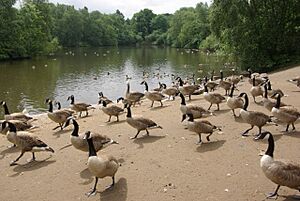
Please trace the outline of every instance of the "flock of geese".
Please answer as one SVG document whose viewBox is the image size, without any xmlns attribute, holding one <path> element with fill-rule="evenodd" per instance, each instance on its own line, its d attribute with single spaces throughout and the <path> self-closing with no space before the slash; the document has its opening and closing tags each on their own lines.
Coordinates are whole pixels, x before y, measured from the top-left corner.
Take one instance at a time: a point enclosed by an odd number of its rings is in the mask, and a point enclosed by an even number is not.
<svg viewBox="0 0 300 201">
<path fill-rule="evenodd" d="M 241 92 L 238 96 L 234 96 L 234 92 L 241 81 L 247 79 L 242 75 L 236 75 L 234 70 L 231 76 L 224 78 L 223 71 L 220 71 L 220 76 L 215 76 L 213 71 L 209 80 L 207 76 L 195 80 L 194 74 L 191 80 L 184 80 L 180 77 L 174 77 L 172 85 L 168 86 L 163 83 L 159 83 L 159 87 L 150 91 L 147 83 L 144 79 L 140 84 L 145 86 L 145 92 L 134 92 L 130 91 L 130 84 L 128 80 L 127 85 L 127 89 L 124 97 L 118 97 L 117 102 L 123 102 L 123 107 L 119 104 L 115 104 L 101 92 L 98 94 L 99 100 L 98 104 L 102 105 L 101 110 L 109 117 L 107 122 L 111 122 L 111 116 L 116 117 L 116 121 L 119 121 L 119 116 L 126 113 L 126 122 L 138 132 L 130 139 L 136 139 L 142 130 L 149 136 L 149 129 L 156 128 L 163 129 L 157 122 L 145 117 L 136 117 L 132 115 L 132 108 L 140 104 L 144 98 L 148 99 L 151 103 L 150 107 L 154 106 L 155 102 L 159 102 L 159 106 L 163 107 L 163 99 L 174 100 L 177 95 L 181 98 L 180 109 L 182 116 L 181 121 L 187 120 L 187 129 L 192 132 L 196 133 L 199 137 L 197 144 L 202 144 L 201 134 L 206 134 L 206 140 L 210 142 L 210 137 L 214 131 L 222 129 L 206 120 L 194 120 L 216 115 L 211 110 L 212 106 L 216 104 L 216 110 L 220 110 L 220 103 L 225 102 L 232 111 L 234 118 L 240 117 L 251 127 L 241 133 L 243 136 L 248 135 L 249 131 L 257 126 L 259 132 L 255 137 L 256 140 L 267 138 L 269 143 L 268 148 L 261 160 L 261 167 L 266 177 L 275 183 L 277 187 L 274 193 L 268 195 L 268 198 L 276 198 L 280 186 L 286 186 L 300 191 L 300 166 L 296 164 L 279 161 L 273 158 L 274 148 L 274 140 L 272 134 L 268 131 L 262 132 L 262 128 L 268 123 L 277 124 L 276 122 L 280 122 L 286 125 L 286 133 L 290 129 L 295 130 L 295 122 L 300 116 L 300 114 L 296 108 L 291 105 L 286 104 L 280 101 L 285 95 L 283 91 L 279 89 L 272 89 L 271 81 L 267 74 L 253 73 L 249 68 L 247 74 L 249 83 L 252 86 L 249 93 Z M 79 133 L 79 125 L 75 118 L 78 113 L 78 119 L 84 114 L 88 116 L 88 110 L 94 107 L 90 104 L 77 102 L 72 94 L 67 99 L 70 103 L 70 108 L 61 108 L 60 103 L 47 98 L 45 102 L 48 106 L 47 116 L 53 121 L 58 124 L 53 130 L 60 128 L 62 130 L 68 126 L 73 124 L 73 130 L 70 136 L 70 141 L 74 148 L 89 153 L 87 164 L 90 171 L 96 178 L 92 191 L 87 193 L 88 196 L 95 194 L 98 178 L 111 177 L 112 181 L 111 188 L 115 183 L 115 175 L 118 170 L 119 164 L 116 158 L 112 156 L 101 154 L 97 156 L 97 152 L 110 145 L 119 143 L 105 135 L 88 131 Z M 55 150 L 29 131 L 37 127 L 32 125 L 33 117 L 23 113 L 10 113 L 6 102 L 1 100 L 0 104 L 4 107 L 5 119 L 1 121 L 1 133 L 5 134 L 8 141 L 21 150 L 20 154 L 10 165 L 17 165 L 17 161 L 27 152 L 32 152 L 32 160 L 35 161 L 35 152 L 45 151 L 52 152 Z M 257 98 L 261 97 L 262 104 L 272 115 L 261 112 L 248 110 L 249 102 L 248 94 L 252 96 L 254 102 L 257 103 Z M 186 95 L 190 100 L 197 95 L 203 95 L 204 99 L 211 105 L 206 109 L 199 105 L 192 104 L 188 104 L 185 99 Z M 298 77 L 288 81 L 295 82 L 299 88 L 300 78 Z M 224 95 L 214 91 L 218 87 L 224 89 Z M 236 109 L 240 110 L 238 117 L 235 111 Z M 53 110 L 55 104 L 59 109 Z"/>
</svg>

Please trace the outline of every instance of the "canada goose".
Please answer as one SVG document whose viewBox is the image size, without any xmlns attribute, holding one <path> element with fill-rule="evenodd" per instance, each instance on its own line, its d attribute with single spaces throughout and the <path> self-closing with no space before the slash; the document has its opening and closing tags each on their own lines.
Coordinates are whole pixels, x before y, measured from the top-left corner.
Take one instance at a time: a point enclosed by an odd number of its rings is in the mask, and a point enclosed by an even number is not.
<svg viewBox="0 0 300 201">
<path fill-rule="evenodd" d="M 235 88 L 235 86 L 233 83 L 231 89 L 228 99 L 227 97 L 227 102 L 226 102 L 228 107 L 232 110 L 234 117 L 236 117 L 235 110 L 235 109 L 239 108 L 243 108 L 244 102 L 242 98 L 240 97 L 233 97 L 233 93 Z"/>
<path fill-rule="evenodd" d="M 182 120 L 180 121 L 184 121 L 186 119 L 186 115 L 189 113 L 193 114 L 193 117 L 196 118 L 200 118 L 205 115 L 212 114 L 212 113 L 206 110 L 200 106 L 192 105 L 186 105 L 185 98 L 182 93 L 179 93 L 181 98 L 181 101 L 180 110 L 182 113 Z"/>
<path fill-rule="evenodd" d="M 94 145 L 93 141 L 93 137 L 91 136 L 89 131 L 87 131 L 85 136 L 89 149 L 89 154 L 88 163 L 87 161 L 88 168 L 91 173 L 91 174 L 95 176 L 95 183 L 93 188 L 92 191 L 88 192 L 86 196 L 94 195 L 96 192 L 96 187 L 98 182 L 98 178 L 103 178 L 108 177 L 106 176 L 112 177 L 112 184 L 108 187 L 110 188 L 114 186 L 115 182 L 115 175 L 119 167 L 119 163 L 118 163 L 117 159 L 112 156 L 108 155 L 108 156 L 100 154 L 97 158 L 97 154 Z"/>
<path fill-rule="evenodd" d="M 226 99 L 221 95 L 222 94 L 212 92 L 208 92 L 208 89 L 205 83 L 204 86 L 204 99 L 210 103 L 210 105 L 208 109 L 209 111 L 211 107 L 214 104 L 218 105 L 217 106 L 217 111 L 221 110 L 219 108 L 219 104 L 224 100 Z"/>
<path fill-rule="evenodd" d="M 249 79 L 248 81 L 251 85 L 256 86 L 260 85 L 266 82 L 266 80 L 268 77 L 269 76 L 265 73 L 261 74 L 252 72 L 252 70 L 250 69 L 248 69 L 249 75 Z M 255 80 L 252 79 L 255 78 Z"/>
<path fill-rule="evenodd" d="M 276 160 L 275 161 L 273 157 L 274 151 L 275 146 L 273 136 L 269 131 L 261 133 L 258 137 L 255 138 L 256 140 L 265 138 L 266 136 L 268 139 L 268 146 L 267 150 L 260 160 L 260 165 L 262 169 L 262 170 L 266 177 L 277 185 L 275 192 L 271 193 L 266 197 L 269 198 L 277 198 L 280 186 L 286 186 L 293 189 L 300 191 L 300 165 L 290 162 Z"/>
<path fill-rule="evenodd" d="M 5 120 L 16 120 L 27 121 L 33 119 L 33 117 L 31 117 L 23 113 L 10 113 L 8 109 L 8 107 L 5 101 L 1 101 L 0 104 L 3 106 L 5 114 L 5 116 L 4 114 Z"/>
<path fill-rule="evenodd" d="M 169 101 L 172 96 L 174 101 L 175 99 L 175 97 L 178 92 L 178 89 L 175 87 L 169 87 L 167 88 L 166 84 L 162 84 L 162 89 L 163 87 L 162 93 L 165 94 L 169 96 Z"/>
<path fill-rule="evenodd" d="M 280 121 L 284 123 L 287 123 L 286 132 L 288 131 L 290 124 L 292 124 L 292 130 L 295 130 L 294 122 L 300 117 L 300 114 L 297 110 L 297 109 L 291 106 L 286 106 L 280 107 L 281 99 L 281 95 L 277 93 L 275 95 L 277 99 L 276 104 L 272 109 L 271 111 L 272 115 L 278 119 Z"/>
<path fill-rule="evenodd" d="M 55 106 L 56 104 L 57 108 L 59 111 L 63 111 L 70 114 L 71 115 L 72 115 L 76 112 L 68 108 L 63 108 L 62 110 L 61 105 L 62 104 L 58 101 L 55 101 Z"/>
<path fill-rule="evenodd" d="M 235 85 L 236 85 L 240 82 L 242 77 L 240 76 L 235 75 L 235 69 L 232 69 L 232 76 L 228 78 L 228 81 Z"/>
<path fill-rule="evenodd" d="M 86 152 L 88 151 L 88 146 L 87 142 L 83 139 L 84 137 L 84 133 L 80 134 L 79 133 L 79 125 L 76 120 L 72 118 L 68 118 L 64 126 L 65 127 L 70 126 L 68 125 L 73 124 L 74 128 L 71 134 L 70 138 L 71 144 L 77 149 Z M 98 152 L 100 150 L 110 145 L 114 144 L 118 144 L 119 143 L 115 141 L 107 137 L 107 136 L 96 133 L 92 133 L 95 150 Z"/>
<path fill-rule="evenodd" d="M 10 163 L 11 166 L 16 165 L 16 162 L 23 156 L 25 152 L 32 152 L 32 161 L 36 160 L 35 159 L 35 152 L 46 151 L 48 151 L 54 153 L 54 150 L 42 141 L 36 136 L 35 136 L 28 132 L 17 132 L 16 127 L 11 123 L 6 121 L 2 123 L 2 130 L 6 128 L 7 126 L 9 131 L 7 135 L 10 135 L 16 145 L 21 149 L 21 153 L 19 157 Z"/>
<path fill-rule="evenodd" d="M 197 85 L 183 85 L 183 83 L 184 83 L 180 77 L 177 77 L 176 80 L 178 80 L 179 84 L 179 90 L 183 95 L 187 95 L 189 96 L 189 100 L 191 100 L 191 96 L 194 92 L 194 91 L 198 89 L 200 87 Z"/>
<path fill-rule="evenodd" d="M 69 96 L 67 100 L 71 100 L 71 109 L 77 112 L 79 112 L 79 117 L 81 117 L 81 113 L 84 111 L 86 112 L 86 116 L 88 116 L 88 107 L 92 106 L 90 104 L 82 103 L 75 103 L 75 100 L 73 95 L 72 95 L 70 96 Z"/>
<path fill-rule="evenodd" d="M 103 107 L 101 108 L 103 112 L 109 116 L 109 118 L 107 122 L 110 122 L 111 118 L 111 116 L 116 116 L 117 118 L 117 123 L 119 120 L 119 116 L 123 111 L 124 113 L 124 109 L 121 108 L 115 105 L 113 105 L 107 106 L 107 105 L 106 101 L 102 100 L 100 100 L 99 103 L 100 105 L 102 102 Z"/>
<path fill-rule="evenodd" d="M 103 92 L 99 92 L 98 95 L 99 100 L 105 101 L 107 105 L 113 102 L 113 101 L 107 98 L 107 97 L 103 95 Z"/>
<path fill-rule="evenodd" d="M 268 87 L 268 96 L 271 97 L 275 97 L 275 93 L 281 94 L 280 95 L 282 98 L 284 95 L 283 91 L 280 89 L 272 89 L 271 81 L 269 79 L 267 83 Z"/>
<path fill-rule="evenodd" d="M 149 134 L 148 128 L 158 128 L 162 129 L 162 127 L 158 125 L 153 121 L 151 119 L 140 117 L 132 117 L 131 110 L 131 105 L 127 105 L 125 106 L 127 109 L 127 120 L 126 118 L 127 123 L 138 131 L 136 135 L 133 137 L 130 138 L 132 139 L 136 139 L 140 132 L 140 131 L 145 130 L 148 136 Z"/>
<path fill-rule="evenodd" d="M 31 123 L 18 120 L 10 120 L 7 122 L 13 123 L 15 126 L 18 132 L 19 131 L 31 130 L 37 127 L 35 125 L 34 127 Z M 6 134 L 7 130 L 1 130 L 0 132 L 4 134 Z M 1 124 L 6 120 L 0 120 L 0 124 Z"/>
<path fill-rule="evenodd" d="M 153 91 L 160 92 L 162 91 L 162 84 L 160 82 L 158 83 L 159 87 L 153 89 Z"/>
<path fill-rule="evenodd" d="M 125 96 L 126 99 L 130 101 L 133 105 L 133 106 L 138 102 L 140 101 L 143 96 L 144 98 L 144 94 L 139 92 L 130 92 L 130 85 L 128 81 L 127 83 L 127 90 Z"/>
<path fill-rule="evenodd" d="M 267 84 L 264 84 L 264 96 L 262 100 L 263 102 L 264 107 L 271 112 L 272 108 L 275 107 L 276 103 L 277 102 L 274 102 L 269 99 L 268 98 L 268 93 Z M 280 103 L 280 107 L 285 106 L 287 105 L 281 102 Z"/>
<path fill-rule="evenodd" d="M 46 99 L 46 103 L 50 104 L 49 105 L 49 108 L 47 114 L 48 118 L 55 122 L 59 124 L 60 125 L 52 129 L 55 130 L 60 127 L 62 131 L 63 129 L 63 123 L 66 122 L 67 118 L 73 115 L 68 112 L 63 110 L 57 110 L 53 112 L 53 105 L 52 100 L 48 99 Z"/>
<path fill-rule="evenodd" d="M 144 93 L 145 97 L 151 101 L 152 101 L 151 107 L 153 107 L 154 101 L 156 101 L 160 102 L 161 106 L 163 106 L 162 100 L 164 97 L 164 95 L 159 92 L 153 91 L 149 92 L 148 89 L 148 85 L 146 81 L 142 81 L 140 84 L 142 85 L 143 84 L 145 85 L 145 89 Z"/>
<path fill-rule="evenodd" d="M 227 95 L 229 90 L 230 90 L 231 86 L 231 82 L 225 81 L 224 82 L 224 77 L 222 69 L 220 72 L 221 79 L 220 77 L 219 87 L 223 88 L 225 91 L 225 96 Z"/>
<path fill-rule="evenodd" d="M 218 85 L 218 83 L 214 81 L 208 81 L 207 77 L 205 77 L 205 81 L 206 85 L 210 90 L 210 91 L 214 91 L 215 89 Z"/>
<path fill-rule="evenodd" d="M 247 135 L 250 130 L 252 130 L 256 125 L 259 129 L 259 133 L 257 134 L 261 134 L 261 130 L 264 125 L 268 122 L 271 122 L 271 118 L 267 115 L 261 112 L 253 111 L 249 111 L 247 110 L 249 103 L 248 95 L 246 93 L 242 93 L 237 97 L 244 97 L 244 105 L 242 109 L 240 111 L 240 115 L 245 122 L 251 125 L 251 128 L 248 129 L 242 133 L 243 136 Z"/>
<path fill-rule="evenodd" d="M 209 141 L 210 141 L 209 137 L 211 136 L 215 129 L 219 129 L 214 125 L 213 125 L 208 121 L 204 120 L 200 121 L 196 121 L 195 123 L 194 119 L 193 114 L 189 113 L 187 114 L 189 118 L 188 120 L 188 124 L 187 126 L 189 131 L 191 131 L 197 133 L 199 136 L 199 142 L 198 140 L 197 144 L 201 144 L 202 143 L 201 136 L 202 133 L 208 134 L 206 138 L 208 142 Z"/>
<path fill-rule="evenodd" d="M 254 83 L 253 85 L 250 90 L 250 92 L 253 98 L 255 103 L 257 103 L 255 98 L 258 96 L 262 96 L 263 98 L 263 92 L 264 94 L 262 87 L 259 85 L 257 85 L 257 87 Z M 255 79 L 257 78 L 253 77 L 253 84 L 254 82 L 255 84 Z"/>
</svg>

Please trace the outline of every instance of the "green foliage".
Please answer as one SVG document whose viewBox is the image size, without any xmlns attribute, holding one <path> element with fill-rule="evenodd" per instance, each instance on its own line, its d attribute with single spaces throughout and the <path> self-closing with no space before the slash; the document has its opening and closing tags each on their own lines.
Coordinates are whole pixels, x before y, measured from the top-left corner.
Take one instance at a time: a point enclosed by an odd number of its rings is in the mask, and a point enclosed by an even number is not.
<svg viewBox="0 0 300 201">
<path fill-rule="evenodd" d="M 137 13 L 135 13 L 132 19 L 132 25 L 135 32 L 136 33 L 140 35 L 144 40 L 146 36 L 152 33 L 152 28 L 151 24 L 152 20 L 156 15 L 151 11 L 153 10 L 145 9 Z"/>
<path fill-rule="evenodd" d="M 208 18 L 208 9 L 209 9 L 207 4 L 200 3 L 194 8 L 181 8 L 180 10 L 176 11 L 170 22 L 170 27 L 168 31 L 168 40 L 169 44 L 175 47 L 192 48 L 198 48 L 200 44 L 210 33 Z"/>
<path fill-rule="evenodd" d="M 276 0 L 272 1 L 266 0 L 253 0 L 249 1 L 233 0 L 229 0 L 223 1 L 219 0 L 215 0 L 212 6 L 210 16 L 211 28 L 213 32 L 227 48 L 229 50 L 238 56 L 243 68 L 248 68 L 269 70 L 275 65 L 279 65 L 290 61 L 289 57 L 299 54 L 299 47 L 296 41 L 299 41 L 299 21 L 300 17 L 299 12 L 299 0 L 288 0 L 284 1 Z"/>
</svg>

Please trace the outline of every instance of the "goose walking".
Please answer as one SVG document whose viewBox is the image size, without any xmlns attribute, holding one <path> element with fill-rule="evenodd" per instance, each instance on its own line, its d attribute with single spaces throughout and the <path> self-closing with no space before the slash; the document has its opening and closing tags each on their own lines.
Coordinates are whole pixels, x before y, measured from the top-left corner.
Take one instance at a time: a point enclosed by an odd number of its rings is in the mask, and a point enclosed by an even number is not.
<svg viewBox="0 0 300 201">
<path fill-rule="evenodd" d="M 79 111 L 79 116 L 80 118 L 83 111 L 87 112 L 86 113 L 86 116 L 88 116 L 88 109 L 91 105 L 90 104 L 82 103 L 75 103 L 75 99 L 73 95 L 72 95 L 67 98 L 68 102 L 70 99 L 71 103 L 70 102 L 71 106 L 71 109 L 77 112 L 78 113 Z"/>
<path fill-rule="evenodd" d="M 100 99 L 99 104 L 101 104 L 104 106 L 101 109 L 103 112 L 109 116 L 109 118 L 107 122 L 110 122 L 111 118 L 111 116 L 116 116 L 117 118 L 117 123 L 119 120 L 119 116 L 123 111 L 124 113 L 124 109 L 121 108 L 115 105 L 113 105 L 107 106 L 107 104 L 105 100 L 101 100 Z"/>
<path fill-rule="evenodd" d="M 178 89 L 176 87 L 172 87 L 172 86 L 167 88 L 166 84 L 163 83 L 162 86 L 163 90 L 162 88 L 162 93 L 167 95 L 169 96 L 168 99 L 170 100 L 172 96 L 173 100 L 175 100 L 175 97 L 178 92 Z"/>
<path fill-rule="evenodd" d="M 137 130 L 137 134 L 133 137 L 130 138 L 132 139 L 136 139 L 140 132 L 140 131 L 145 130 L 148 136 L 149 134 L 149 133 L 148 129 L 153 128 L 158 128 L 162 129 L 162 127 L 158 125 L 153 121 L 150 119 L 142 117 L 132 117 L 131 110 L 131 105 L 127 105 L 125 106 L 127 109 L 127 117 L 126 121 L 129 125 Z"/>
<path fill-rule="evenodd" d="M 28 121 L 34 118 L 32 117 L 31 117 L 23 113 L 10 113 L 6 102 L 5 101 L 1 101 L 0 104 L 3 106 L 5 115 L 4 116 L 5 120 L 13 120 Z"/>
<path fill-rule="evenodd" d="M 145 85 L 145 89 L 144 93 L 145 97 L 151 101 L 152 102 L 151 107 L 153 107 L 154 101 L 160 102 L 162 108 L 163 104 L 162 101 L 164 97 L 164 95 L 159 92 L 155 91 L 151 91 L 151 93 L 148 89 L 148 85 L 146 81 L 144 81 L 140 83 L 142 85 L 143 84 Z"/>
<path fill-rule="evenodd" d="M 246 93 L 242 93 L 238 96 L 240 97 L 244 97 L 244 103 L 243 107 L 240 111 L 240 115 L 245 122 L 251 125 L 251 128 L 248 129 L 242 133 L 243 136 L 247 135 L 250 130 L 252 130 L 256 125 L 259 129 L 259 131 L 258 135 L 261 134 L 262 127 L 268 122 L 271 122 L 271 117 L 261 112 L 253 111 L 248 111 L 249 99 L 247 94 Z"/>
<path fill-rule="evenodd" d="M 265 176 L 274 183 L 277 184 L 276 190 L 268 195 L 267 198 L 274 198 L 276 199 L 278 195 L 278 191 L 281 186 L 285 186 L 300 191 L 300 165 L 295 163 L 276 160 L 274 160 L 274 152 L 275 146 L 273 136 L 270 132 L 264 132 L 259 135 L 259 136 L 255 138 L 256 140 L 266 138 L 268 139 L 268 146 L 267 150 L 260 160 L 260 165 Z"/>
<path fill-rule="evenodd" d="M 189 131 L 191 131 L 197 133 L 199 137 L 199 142 L 198 140 L 197 144 L 202 144 L 201 135 L 202 134 L 209 134 L 206 137 L 207 141 L 211 141 L 210 140 L 209 136 L 210 137 L 216 129 L 217 129 L 221 130 L 214 125 L 213 125 L 208 121 L 204 120 L 198 121 L 194 121 L 194 119 L 193 114 L 189 113 L 187 114 L 189 118 L 188 120 L 188 124 L 187 126 Z"/>
<path fill-rule="evenodd" d="M 273 116 L 277 118 L 280 121 L 287 124 L 286 130 L 284 131 L 288 132 L 289 126 L 292 125 L 292 130 L 295 130 L 294 122 L 300 117 L 300 114 L 297 109 L 291 106 L 286 106 L 280 107 L 281 101 L 281 95 L 277 93 L 276 92 L 275 96 L 277 99 L 275 107 L 273 107 L 271 111 Z"/>
<path fill-rule="evenodd" d="M 200 118 L 204 116 L 205 115 L 212 115 L 212 113 L 207 110 L 206 111 L 203 107 L 189 104 L 187 106 L 184 95 L 181 92 L 180 94 L 181 99 L 180 110 L 182 114 L 182 118 L 181 122 L 185 120 L 188 113 L 194 114 L 193 115 L 193 117 L 196 118 Z"/>
<path fill-rule="evenodd" d="M 235 85 L 233 83 L 231 89 L 228 99 L 227 97 L 227 102 L 226 102 L 228 107 L 232 110 L 234 117 L 236 117 L 235 110 L 235 109 L 242 108 L 243 108 L 244 102 L 242 98 L 240 97 L 233 97 L 234 89 L 235 89 Z"/>
<path fill-rule="evenodd" d="M 68 125 L 73 124 L 74 128 L 71 134 L 70 139 L 71 143 L 73 146 L 75 148 L 82 151 L 87 152 L 88 152 L 88 145 L 86 141 L 87 140 L 84 140 L 85 133 L 79 134 L 79 126 L 78 122 L 74 119 L 73 118 L 69 118 L 66 122 L 64 126 L 65 127 L 70 126 Z M 103 135 L 96 133 L 92 133 L 93 139 L 94 147 L 96 151 L 97 152 L 102 149 L 110 145 L 114 144 L 118 144 L 118 142 L 113 140 L 109 138 L 105 135 Z"/>
<path fill-rule="evenodd" d="M 54 150 L 42 141 L 36 136 L 35 136 L 28 132 L 17 132 L 16 127 L 11 123 L 6 121 L 2 123 L 2 130 L 6 128 L 9 130 L 7 135 L 11 137 L 12 141 L 21 149 L 21 153 L 19 157 L 10 163 L 10 166 L 16 165 L 16 162 L 23 156 L 25 152 L 32 152 L 32 161 L 35 161 L 35 152 L 38 152 L 45 151 L 54 153 Z"/>
<path fill-rule="evenodd" d="M 134 107 L 136 103 L 140 102 L 141 98 L 144 97 L 144 94 L 139 92 L 130 92 L 130 85 L 128 81 L 127 84 L 127 89 L 126 91 L 125 98 L 133 104 Z"/>
<path fill-rule="evenodd" d="M 198 88 L 199 90 L 199 86 L 197 85 L 182 85 L 184 84 L 183 80 L 179 77 L 177 77 L 176 80 L 178 80 L 179 84 L 179 90 L 183 95 L 187 95 L 189 96 L 189 100 L 191 100 L 191 96 Z"/>
<path fill-rule="evenodd" d="M 208 109 L 209 111 L 211 107 L 214 104 L 218 105 L 217 106 L 217 111 L 219 111 L 220 110 L 219 105 L 219 104 L 225 100 L 225 96 L 224 98 L 221 94 L 212 92 L 208 92 L 208 89 L 205 83 L 204 88 L 205 88 L 204 91 L 204 99 L 210 103 L 210 105 Z"/>
<path fill-rule="evenodd" d="M 93 189 L 89 193 L 88 191 L 87 196 L 95 195 L 96 193 L 96 188 L 98 181 L 99 178 L 111 177 L 112 179 L 112 184 L 108 187 L 110 188 L 114 186 L 115 184 L 115 175 L 119 167 L 119 164 L 116 158 L 112 156 L 108 155 L 108 156 L 102 154 L 98 156 L 93 142 L 93 137 L 91 136 L 89 131 L 87 131 L 85 137 L 88 145 L 89 151 L 89 157 L 87 163 L 88 168 L 91 173 L 91 174 L 95 176 L 95 183 Z"/>
<path fill-rule="evenodd" d="M 72 116 L 72 112 L 71 114 L 70 111 L 59 110 L 53 111 L 53 105 L 52 100 L 48 99 L 46 99 L 46 103 L 50 104 L 49 105 L 49 108 L 47 114 L 48 118 L 52 120 L 54 122 L 60 124 L 56 127 L 52 129 L 55 130 L 60 127 L 62 131 L 63 129 L 63 125 L 66 121 L 68 118 L 68 117 Z"/>
<path fill-rule="evenodd" d="M 259 85 L 255 85 L 255 79 L 257 78 L 253 77 L 253 85 L 250 90 L 250 92 L 253 98 L 255 103 L 257 103 L 256 101 L 256 97 L 258 96 L 262 96 L 263 98 L 263 94 L 264 92 L 261 86 Z"/>
</svg>

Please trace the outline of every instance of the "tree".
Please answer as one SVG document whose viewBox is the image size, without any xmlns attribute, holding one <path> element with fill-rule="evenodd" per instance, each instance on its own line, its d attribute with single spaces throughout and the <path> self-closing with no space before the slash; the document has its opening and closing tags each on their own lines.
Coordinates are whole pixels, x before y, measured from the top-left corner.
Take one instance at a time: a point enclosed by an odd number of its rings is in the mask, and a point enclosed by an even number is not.
<svg viewBox="0 0 300 201">
<path fill-rule="evenodd" d="M 145 41 L 145 37 L 150 34 L 152 33 L 152 29 L 151 24 L 152 19 L 156 16 L 152 11 L 153 10 L 145 9 L 139 12 L 134 14 L 132 20 L 132 24 L 136 33 L 141 35 L 141 36 Z"/>
<path fill-rule="evenodd" d="M 242 67 L 245 68 L 262 69 L 267 70 L 276 65 L 284 64 L 298 54 L 300 49 L 296 41 L 299 41 L 299 22 L 300 18 L 299 11 L 299 0 L 290 0 L 284 1 L 276 0 L 272 1 L 264 0 L 253 0 L 249 1 L 243 0 L 226 0 L 228 1 L 215 0 L 212 6 L 210 16 L 211 28 L 213 32 L 225 46 L 229 50 L 239 57 Z"/>
</svg>

